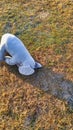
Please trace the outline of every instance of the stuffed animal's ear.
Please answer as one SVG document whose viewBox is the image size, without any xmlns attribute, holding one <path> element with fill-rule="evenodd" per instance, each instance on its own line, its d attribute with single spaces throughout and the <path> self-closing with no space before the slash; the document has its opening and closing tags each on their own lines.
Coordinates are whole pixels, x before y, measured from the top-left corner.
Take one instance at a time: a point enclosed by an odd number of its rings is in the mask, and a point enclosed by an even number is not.
<svg viewBox="0 0 73 130">
<path fill-rule="evenodd" d="M 33 68 L 32 69 L 30 65 L 26 65 L 28 66 L 19 66 L 19 68 L 18 69 L 20 74 L 25 75 L 31 75 L 35 72 Z"/>
</svg>

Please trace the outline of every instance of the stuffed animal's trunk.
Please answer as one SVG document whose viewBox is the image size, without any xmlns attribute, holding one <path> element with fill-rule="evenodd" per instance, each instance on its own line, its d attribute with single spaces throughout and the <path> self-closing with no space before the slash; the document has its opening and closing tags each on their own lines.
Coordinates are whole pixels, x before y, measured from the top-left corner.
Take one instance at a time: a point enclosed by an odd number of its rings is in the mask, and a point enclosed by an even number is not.
<svg viewBox="0 0 73 130">
<path fill-rule="evenodd" d="M 40 63 L 36 62 L 35 63 L 35 69 L 41 68 L 42 66 Z"/>
</svg>

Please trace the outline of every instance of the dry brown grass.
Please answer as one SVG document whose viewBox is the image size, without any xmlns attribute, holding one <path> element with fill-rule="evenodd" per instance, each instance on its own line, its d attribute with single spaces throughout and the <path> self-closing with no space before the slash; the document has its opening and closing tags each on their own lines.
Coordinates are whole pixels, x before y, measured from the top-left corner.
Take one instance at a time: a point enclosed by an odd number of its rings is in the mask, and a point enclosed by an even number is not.
<svg viewBox="0 0 73 130">
<path fill-rule="evenodd" d="M 72 39 L 73 41 L 72 32 L 72 0 L 44 0 L 40 1 L 30 0 L 20 0 L 22 1 L 16 0 L 4 0 L 0 1 L 0 36 L 5 33 L 8 32 L 16 34 L 25 44 L 31 53 L 34 58 L 42 63 L 43 67 L 43 68 L 37 71 L 34 75 L 26 77 L 19 74 L 16 66 L 9 66 L 4 63 L 5 62 L 0 63 L 0 130 L 73 130 L 73 109 L 69 107 L 66 98 L 69 93 L 72 97 L 73 95 L 73 46 Z"/>
</svg>

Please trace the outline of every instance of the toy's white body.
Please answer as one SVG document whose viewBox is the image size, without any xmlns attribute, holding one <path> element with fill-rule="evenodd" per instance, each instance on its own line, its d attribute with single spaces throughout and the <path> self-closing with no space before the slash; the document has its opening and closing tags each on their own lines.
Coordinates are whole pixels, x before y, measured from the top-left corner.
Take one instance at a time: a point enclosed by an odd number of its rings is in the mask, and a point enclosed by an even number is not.
<svg viewBox="0 0 73 130">
<path fill-rule="evenodd" d="M 4 60 L 7 64 L 12 65 L 17 65 L 18 67 L 19 72 L 24 75 L 30 75 L 34 73 L 36 71 L 33 69 L 38 68 L 42 67 L 41 66 L 41 64 L 36 62 L 35 61 L 30 54 L 20 39 L 19 39 L 15 36 L 11 34 L 7 33 L 8 34 L 4 34 L 1 39 L 0 50 L 0 61 Z M 11 55 L 9 56 L 5 56 L 6 51 L 7 52 Z"/>
</svg>

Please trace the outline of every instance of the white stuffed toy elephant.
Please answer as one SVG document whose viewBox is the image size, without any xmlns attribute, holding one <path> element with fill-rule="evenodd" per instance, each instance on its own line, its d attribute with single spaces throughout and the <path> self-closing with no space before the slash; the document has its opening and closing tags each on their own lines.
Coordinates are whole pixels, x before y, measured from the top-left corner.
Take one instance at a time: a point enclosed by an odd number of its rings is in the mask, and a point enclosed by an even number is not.
<svg viewBox="0 0 73 130">
<path fill-rule="evenodd" d="M 0 61 L 5 61 L 7 64 L 12 65 L 17 65 L 18 69 L 20 74 L 25 75 L 30 75 L 34 73 L 35 71 L 35 69 L 40 68 L 43 66 L 39 63 L 35 61 L 26 48 L 22 42 L 22 41 L 12 34 L 7 33 L 3 35 L 1 39 L 0 48 Z M 10 56 L 5 56 L 6 52 L 8 52 Z"/>
</svg>

